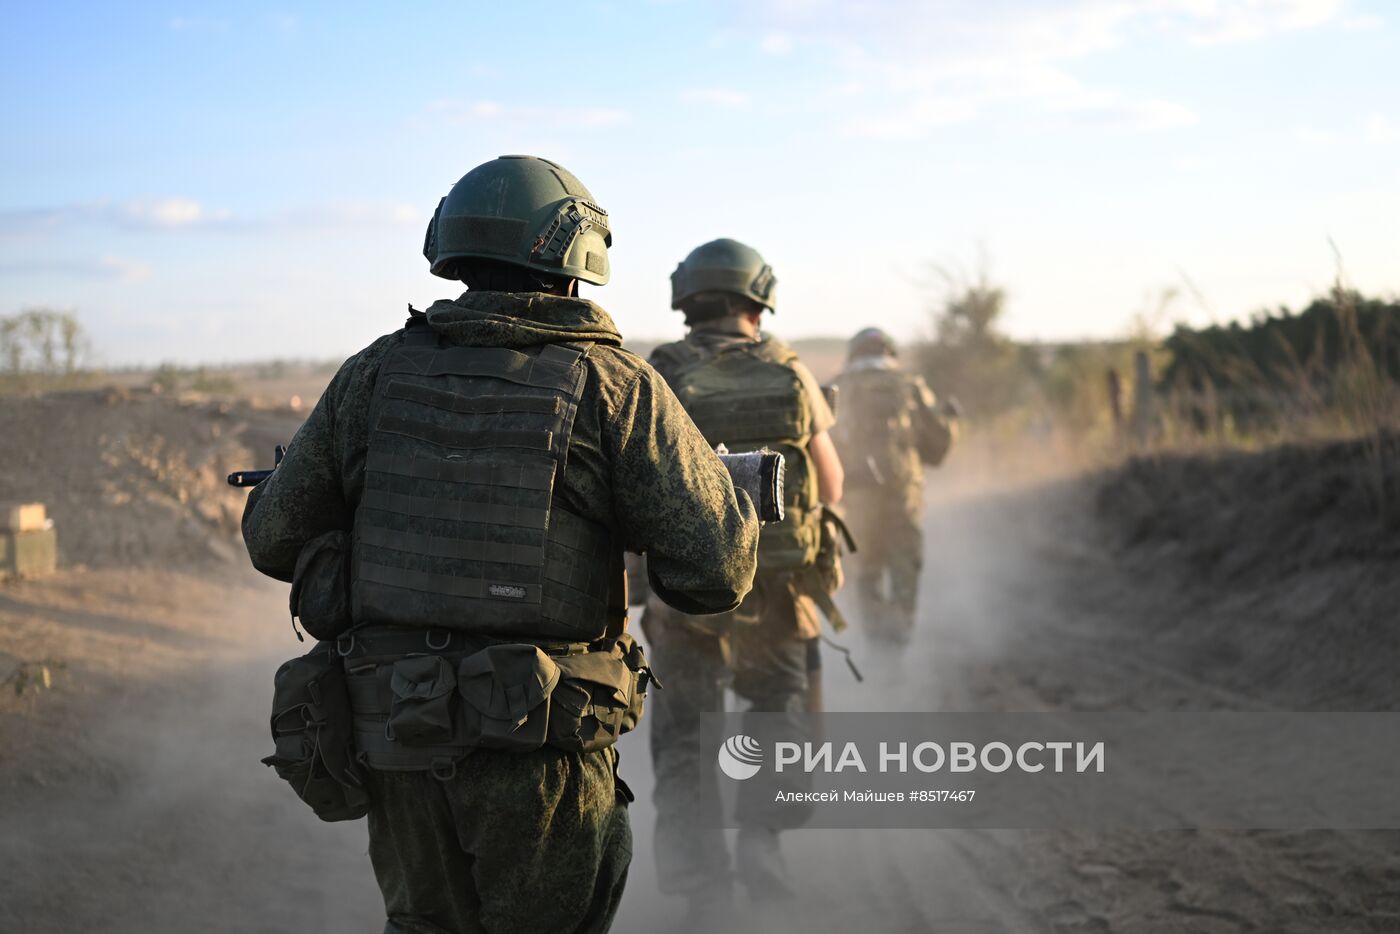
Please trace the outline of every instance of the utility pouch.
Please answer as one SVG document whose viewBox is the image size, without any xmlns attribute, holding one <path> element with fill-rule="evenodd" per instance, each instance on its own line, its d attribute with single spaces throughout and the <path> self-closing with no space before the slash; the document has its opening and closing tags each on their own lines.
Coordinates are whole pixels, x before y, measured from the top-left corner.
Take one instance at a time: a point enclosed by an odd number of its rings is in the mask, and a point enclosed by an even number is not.
<svg viewBox="0 0 1400 934">
<path fill-rule="evenodd" d="M 820 518 L 821 544 L 816 561 L 812 566 L 790 575 L 787 585 L 797 611 L 798 631 L 803 638 L 818 638 L 822 631 L 819 614 L 827 619 L 834 631 L 839 633 L 848 629 L 848 623 L 833 599 L 845 580 L 841 559 L 843 551 L 855 552 L 856 547 L 853 537 L 838 513 L 824 506 Z"/>
<path fill-rule="evenodd" d="M 390 680 L 392 698 L 389 716 L 386 726 L 386 737 L 408 746 L 450 743 L 453 736 L 453 716 L 456 700 L 457 678 L 452 666 L 446 659 L 435 655 L 411 655 L 393 662 Z"/>
<path fill-rule="evenodd" d="M 570 655 L 556 660 L 561 672 L 560 682 L 552 694 L 548 741 L 552 745 L 572 752 L 592 752 L 613 745 L 621 734 L 634 728 L 641 717 L 650 674 L 642 649 L 630 634 L 623 633 L 609 650 Z"/>
<path fill-rule="evenodd" d="M 547 739 L 551 695 L 560 681 L 561 671 L 555 661 L 533 644 L 501 644 L 490 646 L 463 659 L 457 669 L 457 688 L 463 699 L 464 736 L 467 745 L 519 752 L 533 751 L 541 747 Z"/>
<path fill-rule="evenodd" d="M 618 648 L 627 667 L 635 676 L 635 687 L 622 723 L 621 733 L 629 732 L 637 726 L 643 715 L 646 697 L 651 684 L 656 684 L 658 688 L 664 688 L 649 666 L 641 645 L 628 633 L 623 633 L 618 640 Z"/>
<path fill-rule="evenodd" d="M 350 597 L 350 569 L 351 547 L 349 535 L 345 531 L 335 530 L 312 539 L 301 548 L 295 567 L 289 601 L 292 615 L 312 637 L 323 640 L 334 640 L 351 627 Z"/>
<path fill-rule="evenodd" d="M 275 745 L 275 754 L 261 760 L 275 771 L 323 821 L 357 820 L 368 812 L 370 801 L 361 768 L 354 759 L 352 714 L 343 666 L 331 643 L 321 642 L 306 655 L 286 661 L 275 674 L 271 730 Z"/>
<path fill-rule="evenodd" d="M 820 545 L 815 566 L 822 587 L 828 595 L 833 595 L 840 590 L 844 582 L 844 572 L 841 559 L 843 552 L 856 553 L 857 547 L 849 528 L 839 514 L 829 507 L 823 507 L 820 523 L 821 532 Z"/>
</svg>

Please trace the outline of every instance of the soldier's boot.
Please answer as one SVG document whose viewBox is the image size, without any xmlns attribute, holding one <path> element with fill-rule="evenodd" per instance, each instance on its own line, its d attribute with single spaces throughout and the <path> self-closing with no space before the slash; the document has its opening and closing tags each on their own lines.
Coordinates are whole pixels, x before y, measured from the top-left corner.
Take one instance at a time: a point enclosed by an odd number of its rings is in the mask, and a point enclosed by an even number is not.
<svg viewBox="0 0 1400 934">
<path fill-rule="evenodd" d="M 896 636 L 906 646 L 912 639 L 917 620 L 916 612 L 921 564 L 918 548 L 916 544 L 900 555 L 890 568 L 890 599 L 892 618 L 898 632 Z"/>
<path fill-rule="evenodd" d="M 680 929 L 686 934 L 730 934 L 737 920 L 732 882 L 727 878 L 721 882 L 715 882 L 687 894 L 687 907 Z"/>
<path fill-rule="evenodd" d="M 791 898 L 794 893 L 777 831 L 760 827 L 745 827 L 740 829 L 736 840 L 735 861 L 737 875 L 744 885 L 751 901 L 758 902 Z"/>
<path fill-rule="evenodd" d="M 873 573 L 867 570 L 856 581 L 859 611 L 861 616 L 860 622 L 868 637 L 875 642 L 884 642 L 890 626 L 890 615 L 892 608 L 886 599 L 884 592 L 884 572 L 882 568 Z"/>
<path fill-rule="evenodd" d="M 913 638 L 915 623 L 915 614 L 912 601 L 897 600 L 890 606 L 890 611 L 892 623 L 889 637 L 891 642 L 901 648 L 907 647 Z"/>
</svg>

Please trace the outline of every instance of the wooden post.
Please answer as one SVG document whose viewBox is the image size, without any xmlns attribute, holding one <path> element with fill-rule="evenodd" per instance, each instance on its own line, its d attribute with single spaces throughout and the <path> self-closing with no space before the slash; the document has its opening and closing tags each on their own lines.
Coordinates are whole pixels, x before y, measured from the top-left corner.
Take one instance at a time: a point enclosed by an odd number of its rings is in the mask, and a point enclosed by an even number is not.
<svg viewBox="0 0 1400 934">
<path fill-rule="evenodd" d="M 1135 443 L 1141 446 L 1146 446 L 1153 440 L 1156 430 L 1158 415 L 1149 357 L 1146 351 L 1136 351 L 1134 358 L 1135 376 L 1133 402 L 1132 429 Z"/>
</svg>

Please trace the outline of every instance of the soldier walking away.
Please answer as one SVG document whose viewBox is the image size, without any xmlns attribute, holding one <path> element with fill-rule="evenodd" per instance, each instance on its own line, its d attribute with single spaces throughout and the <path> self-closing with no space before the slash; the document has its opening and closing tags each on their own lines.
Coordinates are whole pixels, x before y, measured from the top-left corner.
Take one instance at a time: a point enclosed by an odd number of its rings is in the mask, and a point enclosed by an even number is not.
<svg viewBox="0 0 1400 934">
<path fill-rule="evenodd" d="M 649 600 L 643 626 L 658 669 L 664 671 L 668 688 L 653 698 L 651 737 L 656 784 L 656 858 L 661 891 L 687 896 L 692 929 L 721 926 L 731 910 L 735 872 L 754 901 L 790 894 L 777 834 L 799 813 L 790 804 L 780 817 L 773 807 L 772 796 L 741 785 L 736 813 L 741 825 L 732 869 L 719 815 L 701 811 L 718 797 L 701 793 L 699 781 L 714 781 L 714 750 L 699 748 L 700 713 L 723 710 L 726 681 L 754 713 L 780 713 L 796 718 L 808 708 L 808 674 L 820 624 L 814 609 L 828 602 L 831 585 L 818 563 L 825 529 L 830 534 L 823 507 L 841 499 L 842 468 L 828 433 L 834 420 L 817 381 L 788 346 L 759 330 L 762 313 L 775 307 L 775 278 L 758 251 L 734 240 L 719 239 L 692 250 L 672 276 L 672 307 L 685 313 L 686 339 L 656 348 L 650 360 L 674 390 L 708 442 L 740 451 L 769 447 L 786 459 L 786 519 L 762 528 L 754 589 L 736 611 L 722 616 L 696 617 Z"/>
<path fill-rule="evenodd" d="M 293 584 L 293 611 L 312 635 L 326 641 L 279 672 L 279 693 L 296 681 L 296 666 L 331 658 L 297 712 L 295 729 L 342 698 L 353 714 L 352 762 L 340 762 L 333 721 L 322 725 L 311 767 L 281 753 L 270 760 L 330 820 L 368 812 L 369 852 L 389 917 L 384 932 L 604 932 L 612 923 L 630 862 L 631 834 L 614 740 L 636 722 L 649 671 L 626 627 L 623 550 L 646 551 L 653 594 L 687 614 L 732 611 L 751 588 L 759 528 L 755 512 L 663 381 L 642 360 L 620 348 L 620 334 L 603 308 L 576 296 L 577 281 L 603 286 L 609 279 L 610 220 L 577 178 L 552 161 L 507 155 L 471 170 L 443 198 L 428 228 L 424 252 L 435 275 L 467 284 L 459 299 L 438 301 L 345 362 L 276 468 L 252 493 L 242 522 L 247 548 L 257 570 Z M 327 772 L 352 792 L 339 810 L 305 789 L 328 788 Z"/>
<path fill-rule="evenodd" d="M 912 636 L 923 553 L 922 521 L 924 468 L 941 465 L 955 439 L 956 404 L 939 406 L 923 379 L 900 369 L 895 341 L 879 328 L 866 328 L 850 340 L 847 364 L 837 380 L 844 416 L 832 435 L 848 472 L 843 513 L 861 547 L 852 559 L 859 610 L 870 637 L 893 646 L 906 645 Z"/>
</svg>

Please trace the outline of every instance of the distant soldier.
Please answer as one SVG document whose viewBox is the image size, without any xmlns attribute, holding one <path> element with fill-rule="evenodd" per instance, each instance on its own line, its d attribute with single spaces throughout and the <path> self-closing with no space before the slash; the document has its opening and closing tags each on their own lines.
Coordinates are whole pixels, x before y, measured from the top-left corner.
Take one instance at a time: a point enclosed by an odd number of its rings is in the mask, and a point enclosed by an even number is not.
<svg viewBox="0 0 1400 934">
<path fill-rule="evenodd" d="M 626 787 L 617 776 L 616 735 L 635 721 L 648 670 L 625 628 L 623 549 L 648 553 L 652 594 L 682 611 L 701 614 L 733 610 L 751 587 L 758 533 L 756 513 L 663 381 L 627 350 L 606 311 L 576 296 L 576 282 L 608 282 L 609 218 L 578 179 L 552 161 L 509 155 L 474 168 L 452 188 L 430 223 L 424 251 L 434 274 L 468 286 L 460 298 L 437 302 L 344 363 L 270 478 L 252 492 L 242 525 L 255 567 L 293 585 L 293 608 L 337 668 L 312 685 L 310 710 L 353 709 L 353 768 L 334 760 L 337 748 L 317 748 L 334 772 L 364 773 L 356 800 L 368 809 L 369 853 L 388 912 L 385 934 L 491 931 L 515 934 L 606 931 L 617 909 L 632 854 Z M 272 762 L 322 814 L 326 801 L 301 790 L 331 788 L 320 765 L 274 757 Z M 355 817 L 354 799 L 327 819 Z M 290 729 L 307 729 L 298 706 Z"/>
<path fill-rule="evenodd" d="M 860 548 L 853 560 L 856 591 L 864 624 L 873 638 L 893 645 L 905 645 L 912 636 L 923 553 L 922 528 L 924 466 L 939 466 L 954 442 L 956 406 L 937 407 L 934 396 L 921 377 L 903 371 L 898 364 L 896 343 L 879 328 L 866 328 L 851 339 L 847 364 L 837 380 L 843 416 L 833 435 L 846 471 L 847 496 L 842 510 Z"/>
<path fill-rule="evenodd" d="M 755 588 L 735 613 L 701 618 L 680 614 L 652 601 L 643 622 L 653 659 L 667 686 L 653 697 L 651 737 L 656 779 L 656 859 L 660 889 L 689 897 L 691 922 L 702 925 L 725 914 L 731 902 L 734 871 L 754 900 L 790 894 L 777 834 L 801 812 L 789 806 L 779 818 L 770 796 L 761 802 L 748 786 L 739 788 L 739 831 L 733 871 L 719 815 L 701 813 L 700 781 L 713 780 L 714 749 L 699 749 L 700 713 L 723 711 L 726 681 L 754 712 L 800 715 L 808 708 L 808 677 L 820 625 L 813 612 L 814 600 L 828 598 L 816 566 L 823 539 L 823 505 L 841 500 L 842 468 L 828 432 L 835 421 L 817 381 L 789 347 L 760 330 L 761 315 L 775 306 L 775 277 L 759 252 L 735 240 L 719 239 L 694 249 L 672 275 L 672 307 L 685 313 L 686 339 L 658 347 L 650 357 L 710 443 L 741 451 L 769 447 L 786 459 L 786 520 L 762 528 Z"/>
</svg>

